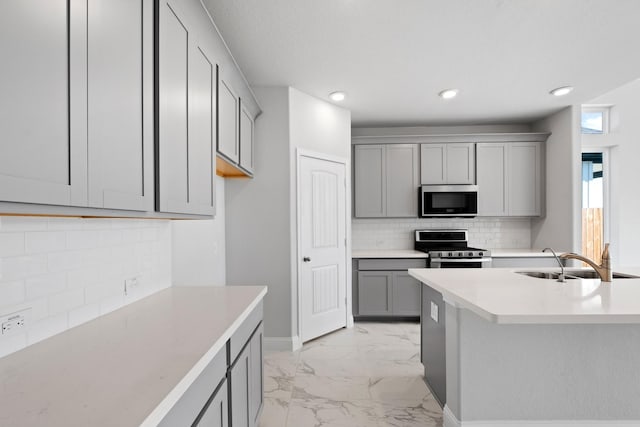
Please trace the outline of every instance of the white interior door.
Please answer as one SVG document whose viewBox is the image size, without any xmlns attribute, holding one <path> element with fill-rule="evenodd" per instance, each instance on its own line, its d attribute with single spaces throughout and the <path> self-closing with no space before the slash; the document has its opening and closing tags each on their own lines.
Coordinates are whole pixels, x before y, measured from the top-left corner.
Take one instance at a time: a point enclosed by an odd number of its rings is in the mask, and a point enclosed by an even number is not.
<svg viewBox="0 0 640 427">
<path fill-rule="evenodd" d="M 301 340 L 304 342 L 346 326 L 346 193 L 345 182 L 346 164 L 300 155 L 298 187 L 300 244 L 299 249 L 299 276 Z"/>
</svg>

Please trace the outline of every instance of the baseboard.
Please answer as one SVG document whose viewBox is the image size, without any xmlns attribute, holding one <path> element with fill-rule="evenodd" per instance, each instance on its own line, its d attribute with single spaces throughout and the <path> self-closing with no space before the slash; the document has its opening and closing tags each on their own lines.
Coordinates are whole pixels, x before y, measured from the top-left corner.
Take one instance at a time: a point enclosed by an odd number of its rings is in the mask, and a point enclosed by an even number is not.
<svg viewBox="0 0 640 427">
<path fill-rule="evenodd" d="M 566 427 L 589 426 L 598 427 L 629 426 L 640 427 L 640 420 L 502 420 L 494 421 L 490 420 L 474 421 L 459 421 L 449 408 L 445 405 L 443 412 L 443 427 Z"/>
<path fill-rule="evenodd" d="M 293 337 L 264 337 L 264 349 L 267 351 L 296 351 L 302 347 L 302 343 L 298 335 Z"/>
</svg>

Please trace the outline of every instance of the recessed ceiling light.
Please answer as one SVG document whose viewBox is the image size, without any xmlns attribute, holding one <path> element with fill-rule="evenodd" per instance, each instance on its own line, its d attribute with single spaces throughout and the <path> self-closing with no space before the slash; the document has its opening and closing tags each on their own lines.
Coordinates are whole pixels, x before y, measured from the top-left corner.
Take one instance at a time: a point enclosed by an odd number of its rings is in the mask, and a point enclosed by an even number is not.
<svg viewBox="0 0 640 427">
<path fill-rule="evenodd" d="M 566 95 L 571 92 L 574 88 L 571 86 L 562 86 L 564 87 L 559 87 L 554 89 L 550 91 L 550 94 L 556 96 L 562 96 Z"/>
<path fill-rule="evenodd" d="M 442 91 L 438 94 L 441 98 L 446 99 L 450 99 L 456 97 L 459 91 L 458 89 L 447 89 Z"/>
<path fill-rule="evenodd" d="M 344 100 L 346 97 L 346 96 L 345 92 L 340 91 L 336 91 L 329 94 L 329 96 L 331 100 L 339 102 Z"/>
</svg>

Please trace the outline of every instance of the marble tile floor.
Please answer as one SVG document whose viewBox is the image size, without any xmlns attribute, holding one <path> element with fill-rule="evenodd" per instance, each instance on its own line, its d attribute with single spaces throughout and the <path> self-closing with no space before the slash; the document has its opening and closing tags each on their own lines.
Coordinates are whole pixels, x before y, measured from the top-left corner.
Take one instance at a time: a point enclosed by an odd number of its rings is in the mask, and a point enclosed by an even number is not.
<svg viewBox="0 0 640 427">
<path fill-rule="evenodd" d="M 354 328 L 340 330 L 307 343 L 301 350 L 294 352 L 265 352 L 265 402 L 260 422 L 261 427 L 442 427 L 442 411 L 424 383 L 422 377 L 423 369 L 419 359 L 419 324 L 404 322 L 381 323 L 373 322 L 356 322 Z"/>
</svg>

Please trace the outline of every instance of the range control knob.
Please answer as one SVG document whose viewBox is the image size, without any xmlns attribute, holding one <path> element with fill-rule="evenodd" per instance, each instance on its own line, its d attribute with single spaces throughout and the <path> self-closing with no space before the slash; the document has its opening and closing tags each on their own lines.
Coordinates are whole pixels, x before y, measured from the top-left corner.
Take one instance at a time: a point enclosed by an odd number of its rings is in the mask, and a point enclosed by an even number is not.
<svg viewBox="0 0 640 427">
<path fill-rule="evenodd" d="M 483 255 L 483 252 L 479 252 L 478 255 L 479 257 L 483 257 L 484 253 Z"/>
<path fill-rule="evenodd" d="M 473 257 L 473 252 L 469 252 L 468 255 L 469 257 Z"/>
<path fill-rule="evenodd" d="M 451 253 L 450 251 L 448 254 L 449 257 L 452 257 L 453 255 L 452 251 Z"/>
</svg>

